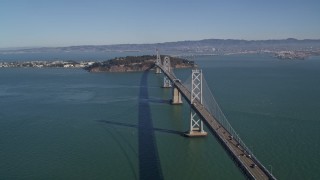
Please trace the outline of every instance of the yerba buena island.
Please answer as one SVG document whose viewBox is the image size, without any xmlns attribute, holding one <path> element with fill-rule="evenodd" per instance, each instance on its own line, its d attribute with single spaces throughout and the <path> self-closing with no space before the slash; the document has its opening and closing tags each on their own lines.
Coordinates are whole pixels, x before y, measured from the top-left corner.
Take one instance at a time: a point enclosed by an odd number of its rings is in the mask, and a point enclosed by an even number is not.
<svg viewBox="0 0 320 180">
<path fill-rule="evenodd" d="M 92 64 L 84 68 L 90 72 L 131 72 L 144 71 L 149 69 L 154 68 L 156 57 L 156 56 L 145 55 L 143 56 L 133 56 L 121 57 L 102 62 L 97 62 Z M 174 57 L 170 57 L 171 63 L 171 67 L 176 68 L 190 68 L 195 67 L 194 61 L 190 61 L 185 59 Z"/>
</svg>

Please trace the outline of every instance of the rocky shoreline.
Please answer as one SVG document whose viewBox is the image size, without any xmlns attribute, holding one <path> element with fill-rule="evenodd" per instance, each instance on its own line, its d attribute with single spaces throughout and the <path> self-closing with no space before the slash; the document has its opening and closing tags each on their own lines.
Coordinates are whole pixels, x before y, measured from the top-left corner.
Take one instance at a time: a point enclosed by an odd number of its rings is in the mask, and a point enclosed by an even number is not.
<svg viewBox="0 0 320 180">
<path fill-rule="evenodd" d="M 143 56 L 130 56 L 111 59 L 107 61 L 94 63 L 91 65 L 84 68 L 86 70 L 90 72 L 134 72 L 145 71 L 145 70 L 154 68 L 155 63 L 156 59 L 156 56 L 145 55 Z M 174 68 L 191 68 L 196 66 L 193 61 L 190 61 L 185 59 L 173 57 L 170 57 L 171 62 L 171 66 Z M 161 55 L 161 59 L 165 58 Z"/>
</svg>

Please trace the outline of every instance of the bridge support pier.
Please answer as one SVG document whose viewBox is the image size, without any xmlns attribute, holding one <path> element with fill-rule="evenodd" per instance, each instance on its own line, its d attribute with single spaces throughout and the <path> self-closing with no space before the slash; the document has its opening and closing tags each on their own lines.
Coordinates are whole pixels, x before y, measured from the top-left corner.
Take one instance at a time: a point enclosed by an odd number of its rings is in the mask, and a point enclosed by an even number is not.
<svg viewBox="0 0 320 180">
<path fill-rule="evenodd" d="M 156 72 L 154 73 L 158 74 L 162 73 L 160 68 L 157 66 L 161 65 L 161 58 L 159 54 L 158 50 L 156 50 L 157 52 L 156 65 L 157 65 L 156 70 Z"/>
<path fill-rule="evenodd" d="M 198 104 L 202 105 L 203 104 L 202 91 L 202 71 L 197 69 L 193 70 L 192 69 L 191 97 L 191 106 L 192 106 L 194 106 L 194 108 L 197 108 L 199 106 Z M 189 132 L 185 134 L 186 136 L 191 137 L 196 137 L 207 136 L 207 132 L 204 131 L 203 127 L 203 123 L 201 119 L 199 117 L 198 119 L 197 113 L 193 111 L 191 107 L 190 114 L 190 128 Z"/>
<path fill-rule="evenodd" d="M 159 74 L 163 73 L 162 72 L 160 68 L 158 67 L 156 67 L 156 72 L 154 73 Z"/>
<path fill-rule="evenodd" d="M 171 104 L 175 105 L 184 103 L 182 101 L 182 100 L 180 91 L 175 87 L 173 87 L 172 93 L 172 97 Z"/>
<path fill-rule="evenodd" d="M 166 88 L 171 88 L 172 87 L 170 79 L 166 76 L 164 76 L 163 82 L 163 86 L 161 87 Z"/>
<path fill-rule="evenodd" d="M 197 113 L 193 112 L 193 110 L 191 110 L 190 117 L 190 129 L 188 133 L 186 133 L 184 134 L 188 137 L 198 137 L 207 136 L 208 133 L 204 131 L 203 127 L 203 123 L 201 119 L 197 117 Z"/>
<path fill-rule="evenodd" d="M 164 69 L 164 71 L 168 72 L 169 74 L 171 71 L 171 69 L 170 58 L 166 56 L 164 59 L 163 65 Z M 170 79 L 165 75 L 164 74 L 163 88 L 171 88 L 172 86 Z"/>
</svg>

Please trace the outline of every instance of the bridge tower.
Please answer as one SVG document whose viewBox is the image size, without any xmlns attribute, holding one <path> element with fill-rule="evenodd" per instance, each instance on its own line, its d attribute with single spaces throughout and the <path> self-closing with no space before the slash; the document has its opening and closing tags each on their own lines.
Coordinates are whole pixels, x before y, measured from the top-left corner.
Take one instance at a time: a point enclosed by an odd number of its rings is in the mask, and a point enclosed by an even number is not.
<svg viewBox="0 0 320 180">
<path fill-rule="evenodd" d="M 172 89 L 172 97 L 171 104 L 176 105 L 184 103 L 182 101 L 182 95 L 176 86 L 175 85 Z M 181 80 L 176 80 L 179 81 Z"/>
<path fill-rule="evenodd" d="M 157 64 L 156 69 L 156 74 L 158 74 L 162 73 L 160 68 L 157 66 L 161 65 L 161 59 L 157 48 L 156 52 L 157 50 L 156 66 Z"/>
<path fill-rule="evenodd" d="M 202 70 L 194 69 L 193 71 L 192 69 L 191 96 L 191 106 L 196 106 L 194 107 L 203 106 L 203 101 L 202 82 Z M 206 136 L 207 134 L 208 133 L 204 131 L 203 127 L 203 123 L 201 119 L 198 116 L 196 112 L 195 113 L 192 107 L 190 109 L 190 129 L 188 133 L 186 135 L 190 137 L 202 136 Z"/>
<path fill-rule="evenodd" d="M 168 72 L 169 73 L 171 72 L 171 68 L 170 59 L 167 55 L 164 59 L 163 65 L 164 69 L 164 71 Z M 172 87 L 170 79 L 166 76 L 164 76 L 163 87 L 164 88 L 170 88 Z"/>
</svg>

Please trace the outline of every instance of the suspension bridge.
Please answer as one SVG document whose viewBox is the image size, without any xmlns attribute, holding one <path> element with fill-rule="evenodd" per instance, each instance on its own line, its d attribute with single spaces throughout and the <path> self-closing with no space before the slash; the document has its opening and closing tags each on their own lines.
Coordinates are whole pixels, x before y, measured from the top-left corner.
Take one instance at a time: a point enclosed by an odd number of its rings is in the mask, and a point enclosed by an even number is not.
<svg viewBox="0 0 320 180">
<path fill-rule="evenodd" d="M 189 137 L 199 137 L 208 135 L 204 130 L 203 126 L 205 124 L 211 133 L 215 136 L 239 167 L 249 179 L 276 179 L 262 163 L 257 159 L 249 148 L 245 144 L 230 124 L 212 94 L 206 82 L 200 69 L 193 69 L 192 72 L 191 77 L 182 83 L 175 75 L 171 66 L 169 57 L 164 57 L 163 61 L 162 61 L 158 52 L 155 65 L 157 75 L 163 72 L 164 76 L 162 88 L 172 88 L 172 97 L 171 104 L 182 104 L 182 98 L 184 98 L 190 106 L 190 129 L 184 134 Z"/>
</svg>

